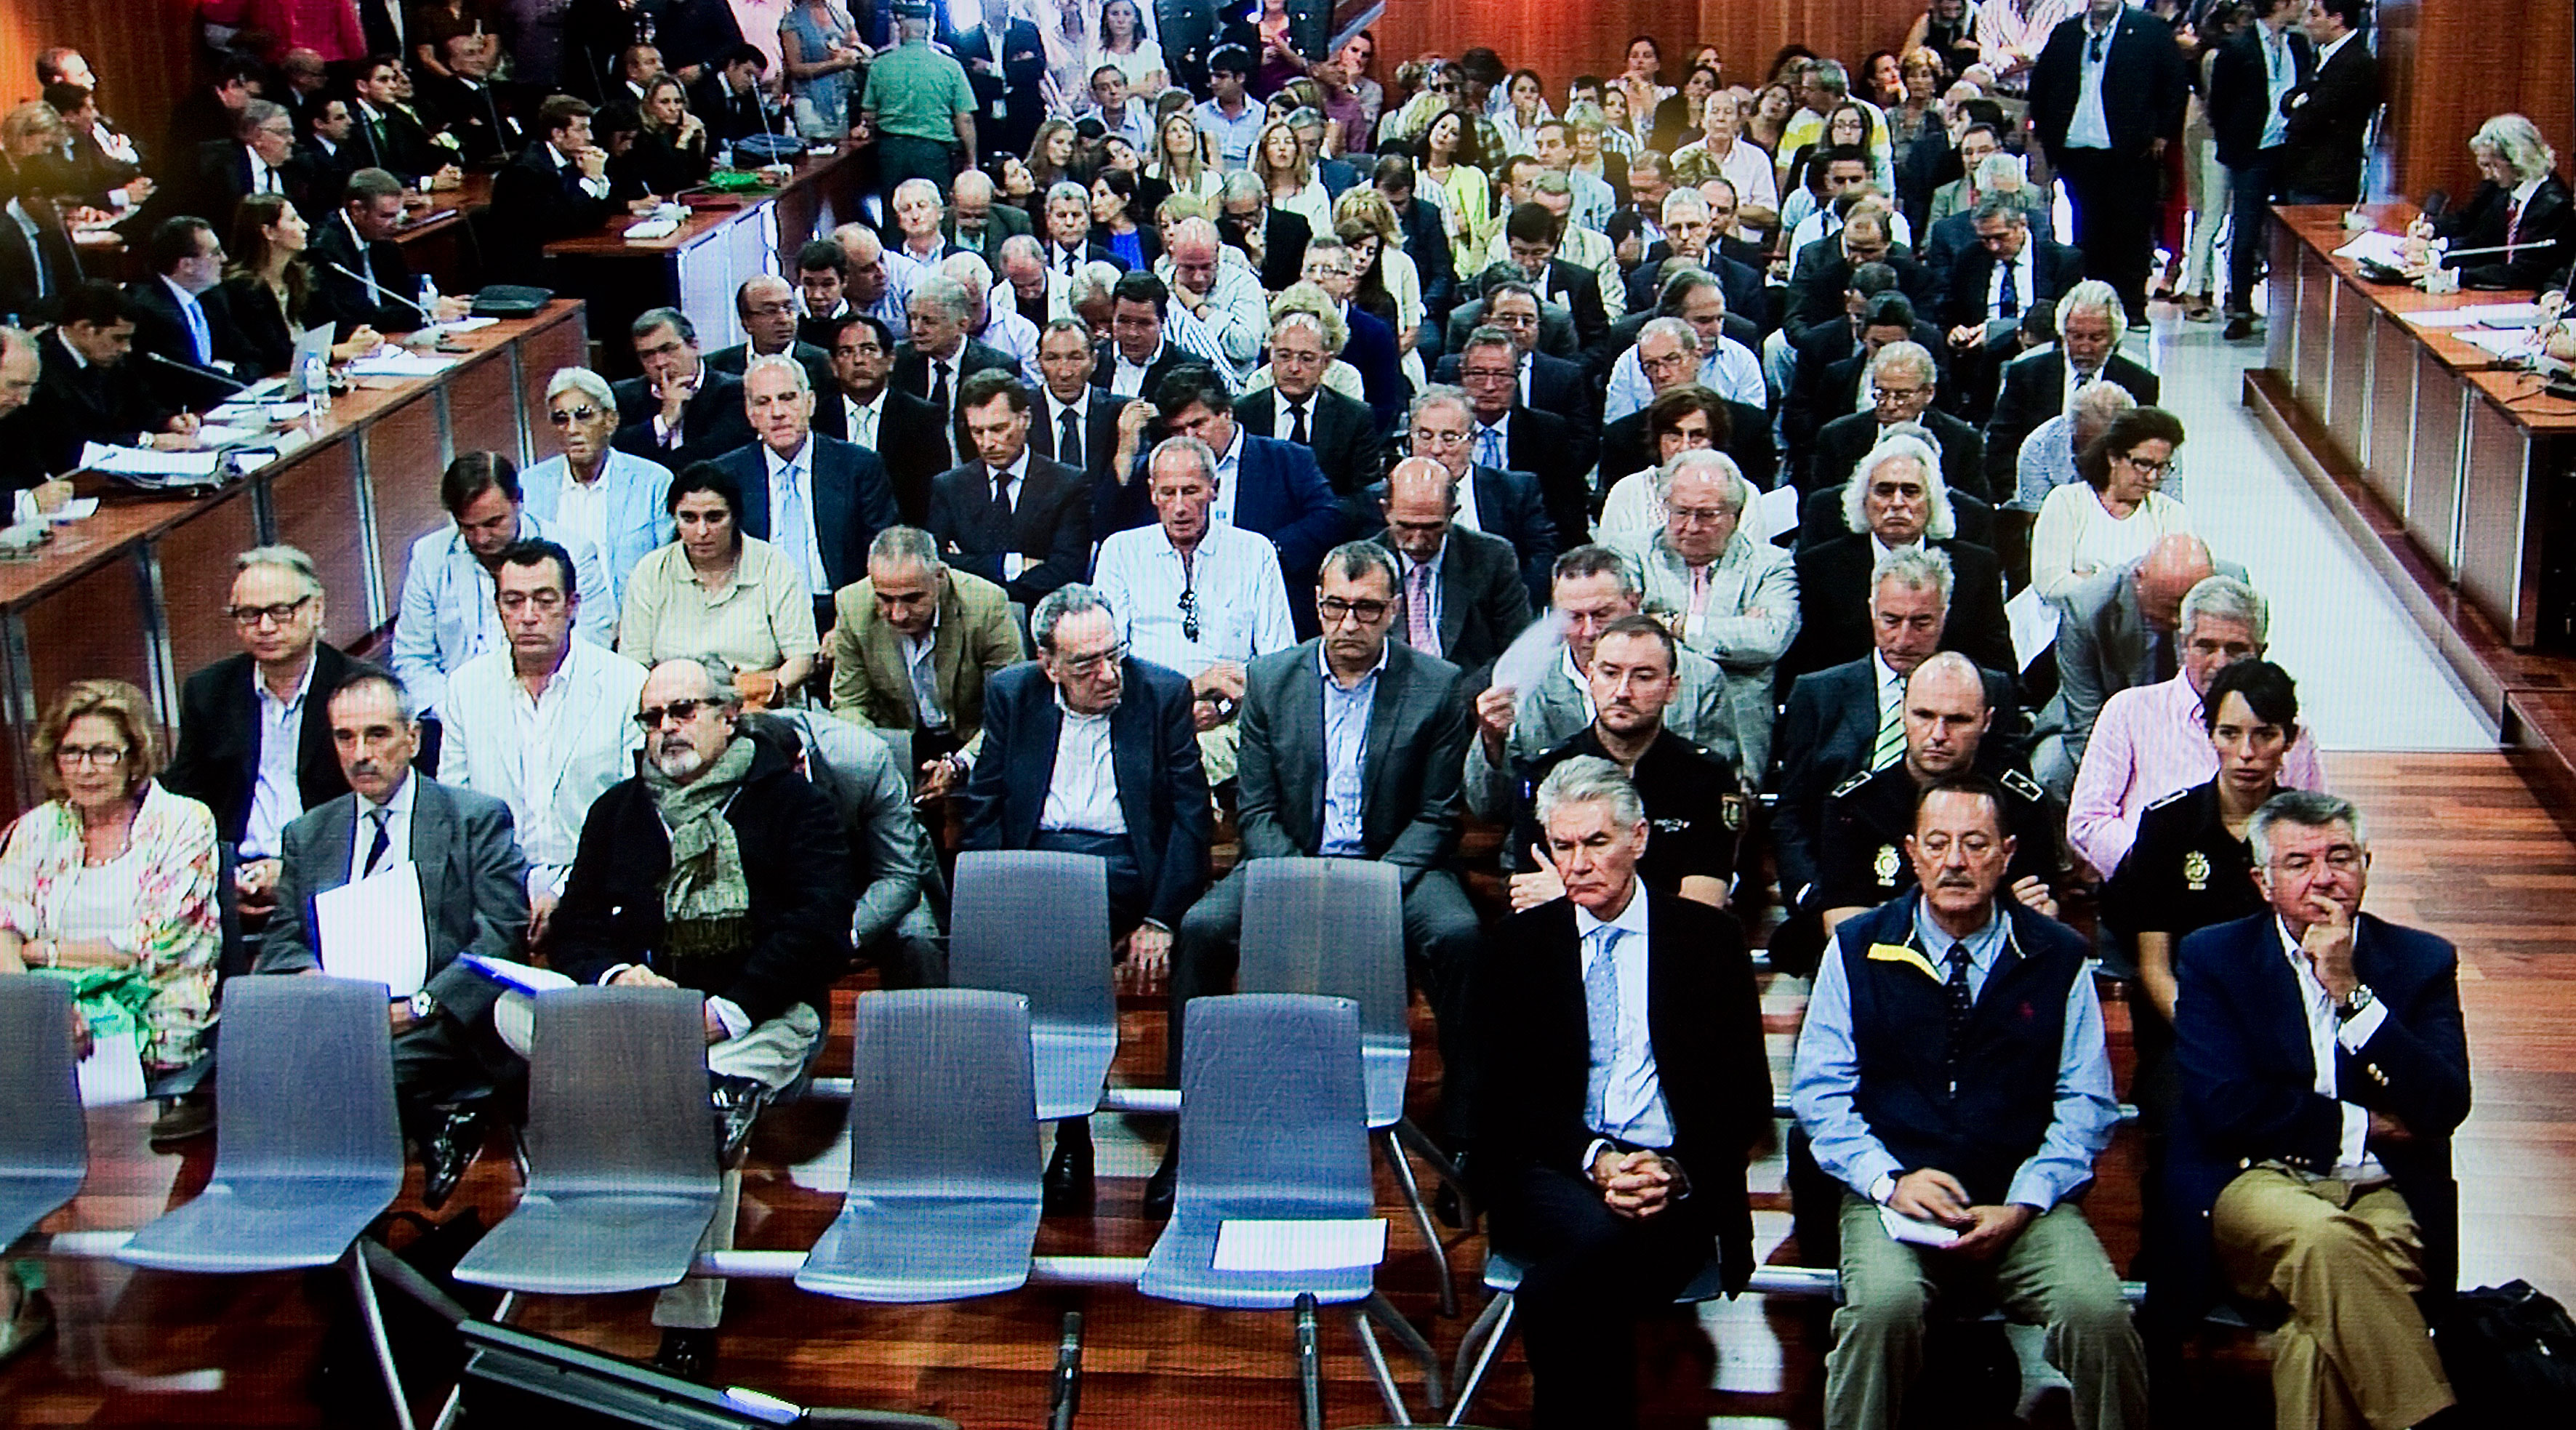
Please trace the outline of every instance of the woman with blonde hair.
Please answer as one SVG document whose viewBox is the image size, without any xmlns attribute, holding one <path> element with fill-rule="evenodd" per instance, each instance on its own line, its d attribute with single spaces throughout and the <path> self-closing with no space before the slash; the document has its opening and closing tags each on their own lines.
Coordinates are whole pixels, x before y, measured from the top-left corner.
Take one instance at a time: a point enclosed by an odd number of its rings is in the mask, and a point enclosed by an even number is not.
<svg viewBox="0 0 2576 1430">
<path fill-rule="evenodd" d="M 1427 186 L 1440 189 L 1446 201 L 1441 205 L 1453 250 L 1455 271 L 1462 276 L 1480 272 L 1485 265 L 1481 258 L 1494 226 L 1491 182 L 1481 165 L 1476 128 L 1461 112 L 1449 109 L 1433 120 L 1423 134 L 1419 171 Z"/>
<path fill-rule="evenodd" d="M 1168 114 L 1157 127 L 1156 153 L 1148 168 L 1148 176 L 1166 185 L 1170 193 L 1199 197 L 1213 197 L 1218 191 L 1222 176 L 1212 161 L 1210 139 L 1199 129 L 1192 114 L 1185 109 Z"/>
<path fill-rule="evenodd" d="M 1265 124 L 1253 149 L 1250 169 L 1263 186 L 1273 209 L 1293 213 L 1306 220 L 1310 232 L 1320 233 L 1331 228 L 1330 197 L 1304 157 L 1292 127 L 1283 119 Z"/>
</svg>

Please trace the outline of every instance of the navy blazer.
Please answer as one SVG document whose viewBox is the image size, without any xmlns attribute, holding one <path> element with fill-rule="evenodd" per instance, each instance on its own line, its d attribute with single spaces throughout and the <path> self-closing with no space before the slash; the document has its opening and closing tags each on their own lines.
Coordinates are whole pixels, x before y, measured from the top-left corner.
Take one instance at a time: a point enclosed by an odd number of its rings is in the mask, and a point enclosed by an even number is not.
<svg viewBox="0 0 2576 1430">
<path fill-rule="evenodd" d="M 1316 388 L 1309 420 L 1309 445 L 1334 492 L 1347 496 L 1379 480 L 1384 468 L 1384 446 L 1374 425 L 1375 417 L 1366 405 L 1330 388 Z M 1274 428 L 1279 416 L 1276 389 L 1263 387 L 1237 399 L 1233 408 L 1235 419 L 1249 435 L 1290 440 Z M 1115 441 L 1115 406 L 1104 402 L 1110 409 L 1111 442 Z"/>
<path fill-rule="evenodd" d="M 1110 718 L 1111 761 L 1130 848 L 1148 895 L 1143 916 L 1174 929 L 1205 886 L 1211 829 L 1210 805 L 1193 722 L 1193 695 L 1186 677 L 1130 656 L 1122 662 L 1122 695 Z M 961 847 L 968 849 L 1025 849 L 1033 846 L 1054 773 L 1063 712 L 1040 663 L 1029 660 L 1000 671 L 984 686 L 984 748 L 968 784 Z"/>
<path fill-rule="evenodd" d="M 2342 1119 L 2338 1103 L 2314 1092 L 2315 1067 L 2299 983 L 2285 955 L 2275 913 L 2259 915 L 2197 931 L 2180 942 L 2175 961 L 2179 988 L 2174 1035 L 2180 1094 L 2165 1171 L 2170 1256 L 2150 1279 L 2150 1303 L 2162 1314 L 2192 1316 L 2226 1285 L 2211 1262 L 2208 1214 L 2221 1190 L 2251 1163 L 2273 1160 L 2322 1172 L 2338 1161 Z M 2359 1053 L 2337 1050 L 2337 1085 L 2344 1099 L 2395 1116 L 2414 1134 L 2408 1145 L 2374 1147 L 2425 1238 L 2425 1295 L 2438 1302 L 2451 1294 L 2457 1275 L 2457 1191 L 2449 1138 L 2470 1110 L 2471 1086 L 2454 948 L 2447 940 L 2362 913 L 2355 922 L 2354 970 L 2388 1012 Z"/>
<path fill-rule="evenodd" d="M 1523 574 L 1535 607 L 1544 608 L 1549 602 L 1553 565 L 1561 543 L 1536 476 L 1526 471 L 1502 471 L 1481 465 L 1470 468 L 1481 530 L 1510 542 L 1520 555 Z"/>
<path fill-rule="evenodd" d="M 877 454 L 865 448 L 815 433 L 809 437 L 808 459 L 812 469 L 813 518 L 822 560 L 833 592 L 866 576 L 866 551 L 877 534 L 900 521 L 885 467 Z M 716 461 L 739 484 L 743 504 L 738 523 L 743 533 L 766 540 L 771 536 L 766 448 L 755 440 Z M 814 592 L 826 600 L 832 592 Z"/>
<path fill-rule="evenodd" d="M 1348 515 L 1324 477 L 1312 451 L 1287 440 L 1256 436 L 1243 431 L 1232 525 L 1269 537 L 1277 549 L 1283 574 L 1293 593 L 1314 580 L 1324 553 L 1346 538 Z M 1097 536 L 1148 524 L 1155 518 L 1144 495 L 1150 450 L 1140 453 L 1124 486 L 1096 481 L 1093 494 L 1093 527 Z"/>
<path fill-rule="evenodd" d="M 2259 24 L 2247 24 L 2220 47 L 2211 65 L 2206 106 L 2220 164 L 2232 168 L 2244 168 L 2260 156 L 2262 135 L 2272 112 L 2264 39 Z M 2293 89 L 2306 82 L 2313 71 L 2313 50 L 2300 42 L 2295 19 L 2282 39 L 2291 61 Z"/>
<path fill-rule="evenodd" d="M 1026 464 L 1007 523 L 995 506 L 988 468 L 980 461 L 966 463 L 941 474 L 932 484 L 926 527 L 940 546 L 948 564 L 1006 588 L 1011 599 L 1031 606 L 1055 589 L 1087 576 L 1091 546 L 1089 482 L 1085 473 L 1031 452 L 1026 455 Z M 1039 561 L 1024 568 L 1017 579 L 1005 579 L 1001 557 L 1012 551 Z"/>
<path fill-rule="evenodd" d="M 741 379 L 701 366 L 700 384 L 684 405 L 679 442 L 667 447 L 656 442 L 652 423 L 661 410 L 648 380 L 642 377 L 623 378 L 611 387 L 619 412 L 619 426 L 611 441 L 614 448 L 657 462 L 676 472 L 691 462 L 718 459 L 756 439 L 747 417 Z"/>
</svg>

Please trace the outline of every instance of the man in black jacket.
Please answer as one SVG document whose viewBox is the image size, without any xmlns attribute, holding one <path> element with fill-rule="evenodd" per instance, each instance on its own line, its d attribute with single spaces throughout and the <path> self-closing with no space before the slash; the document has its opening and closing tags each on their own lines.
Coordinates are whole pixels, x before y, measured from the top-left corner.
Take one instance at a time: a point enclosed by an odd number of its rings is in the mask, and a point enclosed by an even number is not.
<svg viewBox="0 0 2576 1430">
<path fill-rule="evenodd" d="M 2228 254 L 2227 339 L 2240 340 L 2253 334 L 2252 290 L 2287 137 L 2287 117 L 2280 107 L 2306 78 L 2314 60 L 2289 34 L 2304 8 L 2304 0 L 2258 0 L 2256 17 L 2222 46 L 2211 67 L 2206 105 L 2219 163 L 2227 170 L 2233 216 Z"/>
<path fill-rule="evenodd" d="M 1876 621 L 1873 596 L 1882 553 L 1917 548 L 1944 554 L 1949 571 L 1942 647 L 1966 653 L 1983 668 L 2008 672 L 2018 670 L 2004 609 L 2000 564 L 1988 548 L 1954 539 L 1954 515 L 1933 454 L 1921 439 L 1898 433 L 1874 447 L 1853 479 L 1860 485 L 1856 504 L 1846 498 L 1849 533 L 1800 552 L 1796 559 L 1802 617 L 1800 635 L 1783 665 L 1787 673 L 1804 674 L 1868 654 Z"/>
<path fill-rule="evenodd" d="M 42 340 L 42 374 L 22 418 L 34 441 L 38 461 L 48 475 L 74 471 L 86 442 L 177 450 L 193 446 L 197 418 L 159 404 L 129 358 L 135 318 L 130 300 L 112 284 L 89 280 L 67 291 L 59 302 L 56 328 Z"/>
<path fill-rule="evenodd" d="M 655 308 L 637 317 L 629 332 L 643 375 L 614 384 L 619 425 L 611 445 L 676 470 L 691 462 L 716 459 L 753 441 L 740 381 L 706 367 L 699 352 L 694 326 L 675 308 Z"/>
<path fill-rule="evenodd" d="M 487 246 L 503 251 L 493 255 L 496 274 L 520 282 L 536 281 L 545 243 L 599 229 L 609 214 L 610 180 L 606 177 L 607 152 L 591 142 L 591 105 L 566 94 L 546 99 L 537 116 L 541 141 L 527 144 L 495 177 L 490 205 L 496 221 L 485 228 Z"/>
<path fill-rule="evenodd" d="M 419 98 L 456 142 L 463 165 L 483 171 L 507 162 L 520 152 L 530 138 L 508 98 L 489 79 L 496 50 L 485 36 L 461 33 L 449 35 L 443 43 L 443 59 L 450 73 L 428 77 Z M 540 111 L 540 131 L 553 121 Z"/>
<path fill-rule="evenodd" d="M 978 9 L 979 24 L 952 30 L 943 19 L 941 40 L 966 71 L 980 114 L 994 117 L 994 122 L 978 126 L 983 160 L 999 154 L 1025 155 L 1046 108 L 1041 91 L 1046 61 L 1037 26 L 1015 14 L 998 0 Z"/>
<path fill-rule="evenodd" d="M 2087 275 L 2113 284 L 2132 328 L 2146 327 L 2146 285 L 2155 245 L 2156 185 L 2145 177 L 2157 172 L 2168 145 L 2179 140 L 2189 83 L 2187 68 L 2168 24 L 2120 0 L 2087 0 L 2084 12 L 2057 25 L 2034 65 L 2030 87 L 2032 122 L 2052 164 L 2066 183 L 2074 213 L 2076 246 L 2084 253 Z"/>
<path fill-rule="evenodd" d="M 1273 386 L 1244 394 L 1232 407 L 1243 430 L 1254 436 L 1279 438 L 1310 448 L 1334 493 L 1347 498 L 1375 482 L 1384 466 L 1385 445 L 1367 405 L 1322 385 L 1323 375 L 1332 358 L 1326 346 L 1321 320 L 1311 313 L 1289 310 L 1272 327 L 1269 349 Z"/>
<path fill-rule="evenodd" d="M 51 318 L 53 306 L 64 291 L 84 278 L 83 263 L 56 206 L 48 195 L 22 195 L 0 202 L 0 318 L 31 326 Z"/>
<path fill-rule="evenodd" d="M 313 271 L 319 312 L 333 319 L 337 338 L 344 340 L 361 325 L 388 335 L 408 333 L 432 322 L 463 317 L 470 306 L 459 297 L 440 296 L 425 313 L 417 301 L 418 285 L 401 247 L 392 239 L 404 209 L 402 182 L 384 169 L 366 168 L 349 175 L 338 210 L 316 220 L 306 256 Z"/>
<path fill-rule="evenodd" d="M 917 526 L 926 522 L 931 482 L 946 466 L 947 442 L 940 414 L 925 400 L 891 386 L 896 344 L 887 323 L 872 314 L 845 315 L 834 324 L 831 347 L 833 383 L 818 390 L 812 420 L 813 432 L 876 451 L 884 461 L 902 522 Z"/>
<path fill-rule="evenodd" d="M 2311 0 L 2302 22 L 2313 60 L 2300 85 L 2280 102 L 2287 123 L 2277 182 L 2283 203 L 2352 203 L 2359 198 L 2369 123 L 2382 97 L 2377 61 L 2361 28 L 2366 13 L 2362 0 Z"/>
<path fill-rule="evenodd" d="M 2107 283 L 2090 278 L 2069 291 L 2053 308 L 2057 344 L 2008 361 L 2003 367 L 1998 396 L 1985 429 L 1986 489 L 1997 494 L 2017 489 L 2016 465 L 2023 441 L 2042 423 L 2068 410 L 2075 395 L 2094 381 L 2110 381 L 2127 390 L 2139 405 L 2155 405 L 2161 388 L 2157 375 L 2118 352 L 2121 299 Z"/>
<path fill-rule="evenodd" d="M 767 67 L 767 57 L 759 48 L 740 42 L 708 65 L 709 74 L 690 91 L 690 107 L 704 123 L 711 143 L 721 145 L 769 131 L 761 83 Z"/>
<path fill-rule="evenodd" d="M 218 284 L 225 257 L 220 240 L 205 220 L 183 214 L 163 221 L 154 231 L 149 245 L 154 274 L 127 286 L 136 327 L 134 344 L 145 382 L 166 407 L 181 409 L 213 405 L 238 389 L 238 382 L 262 376 L 234 325 Z"/>
<path fill-rule="evenodd" d="M 945 563 L 1004 587 L 1012 599 L 1031 607 L 1056 589 L 1087 574 L 1092 549 L 1088 473 L 1034 454 L 1029 447 L 1031 400 L 1028 391 L 1010 372 L 988 371 L 972 374 L 962 386 L 958 408 L 974 458 L 934 479 L 926 527 L 940 544 Z"/>
<path fill-rule="evenodd" d="M 423 124 L 397 102 L 403 83 L 400 61 L 388 54 L 362 63 L 353 79 L 356 112 L 351 139 L 364 166 L 387 170 L 407 184 L 432 175 L 450 188 L 461 176 L 448 151 L 434 143 Z"/>
</svg>

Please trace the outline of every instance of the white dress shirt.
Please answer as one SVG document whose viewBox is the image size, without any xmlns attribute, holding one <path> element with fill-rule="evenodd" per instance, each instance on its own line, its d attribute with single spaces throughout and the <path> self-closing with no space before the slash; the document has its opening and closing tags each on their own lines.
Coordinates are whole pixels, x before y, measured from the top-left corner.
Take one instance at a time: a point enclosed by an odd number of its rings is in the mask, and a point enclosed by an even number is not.
<svg viewBox="0 0 2576 1430">
<path fill-rule="evenodd" d="M 1162 359 L 1166 350 L 1166 344 L 1159 344 L 1143 365 L 1132 362 L 1113 344 L 1114 364 L 1109 389 L 1115 396 L 1132 399 L 1141 396 L 1144 379 L 1151 367 Z"/>
<path fill-rule="evenodd" d="M 881 386 L 876 396 L 864 403 L 844 391 L 837 394 L 844 407 L 846 440 L 874 451 L 881 450 L 878 436 L 885 405 L 886 388 Z"/>
<path fill-rule="evenodd" d="M 389 840 L 387 851 L 377 865 L 377 873 L 411 862 L 411 830 L 418 780 L 408 772 L 389 800 L 380 807 L 362 795 L 357 797 L 348 879 L 351 884 L 366 876 L 367 859 L 375 838 L 375 811 L 381 807 L 386 813 L 385 826 Z"/>
<path fill-rule="evenodd" d="M 310 653 L 290 699 L 279 700 L 253 665 L 250 675 L 260 720 L 260 741 L 256 779 L 243 837 L 237 853 L 245 860 L 273 857 L 282 853 L 281 834 L 285 825 L 304 812 L 298 773 L 303 712 L 317 662 Z"/>
<path fill-rule="evenodd" d="M 1649 1021 L 1649 947 L 1651 934 L 1643 885 L 1633 885 L 1628 904 L 1607 922 L 1578 905 L 1574 910 L 1577 933 L 1583 944 L 1583 967 L 1587 976 L 1602 957 L 1609 957 L 1616 966 L 1617 1031 L 1609 1047 L 1590 1047 L 1591 1065 L 1607 1070 L 1600 1104 L 1586 1108 L 1588 1123 L 1596 1133 L 1640 1146 L 1668 1148 L 1673 1140 L 1672 1121 L 1660 1087 Z M 1586 1152 L 1584 1170 L 1599 1151 L 1598 1141 Z M 1603 931 L 1619 930 L 1615 941 Z"/>
<path fill-rule="evenodd" d="M 1064 704 L 1060 691 L 1057 697 L 1061 720 L 1052 774 L 1038 825 L 1040 830 L 1069 830 L 1121 836 L 1128 831 L 1117 792 L 1111 746 L 1111 711 L 1093 715 L 1080 714 Z"/>
<path fill-rule="evenodd" d="M 2361 1105 L 2340 1099 L 2336 1047 L 2357 1054 L 2386 1019 L 2386 1005 L 2376 1002 L 2347 1020 L 2338 1017 L 2332 997 L 2316 976 L 2309 959 L 2286 925 L 2275 917 L 2283 951 L 2299 983 L 2316 1073 L 2314 1089 L 2321 1096 L 2338 1100 L 2342 1123 L 2335 1177 L 2347 1181 L 2386 1180 L 2388 1173 L 2367 1147 L 2369 1111 Z"/>
<path fill-rule="evenodd" d="M 1238 423 L 1228 447 L 1218 456 L 1214 475 L 1216 487 L 1208 512 L 1208 519 L 1211 524 L 1231 525 L 1236 507 L 1237 490 L 1241 456 L 1244 449 L 1244 433 Z"/>
<path fill-rule="evenodd" d="M 1041 402 L 1040 418 L 1051 447 L 1056 453 L 1055 460 L 1087 470 L 1094 454 L 1088 450 L 1092 441 L 1087 410 L 1088 388 L 1076 402 L 1069 404 L 1060 400 L 1041 382 L 1036 386 Z M 1070 461 L 1066 456 L 1062 442 L 1063 418 L 1068 413 L 1072 413 L 1077 439 L 1085 445 L 1079 462 Z"/>
<path fill-rule="evenodd" d="M 606 553 L 612 549 L 608 528 L 608 462 L 603 460 L 588 481 L 570 473 L 556 496 L 554 520 L 570 536 L 589 545 L 595 552 Z"/>
<path fill-rule="evenodd" d="M 1985 302 L 1986 317 L 1990 320 L 2015 319 L 2028 312 L 2034 301 L 2036 238 L 2025 238 L 2021 251 L 2013 260 L 1996 262 L 1992 267 Z M 2007 272 L 2011 273 L 2014 284 L 2015 312 L 2008 314 L 2002 311 L 2004 279 Z"/>
<path fill-rule="evenodd" d="M 809 594 L 832 589 L 821 558 L 813 504 L 812 444 L 810 435 L 794 454 L 784 458 L 765 444 L 762 449 L 767 471 L 771 532 L 769 540 L 787 555 L 803 577 Z"/>
<path fill-rule="evenodd" d="M 2113 146 L 2102 95 L 2104 75 L 2116 38 L 2120 15 L 2116 12 L 2107 24 L 2097 26 L 2089 13 L 2082 18 L 2081 45 L 2078 52 L 2079 89 L 2064 141 L 2067 147 L 2109 151 Z"/>
<path fill-rule="evenodd" d="M 1275 548 L 1265 536 L 1228 525 L 1210 524 L 1186 565 L 1159 523 L 1113 533 L 1101 543 L 1093 583 L 1115 614 L 1132 656 L 1194 678 L 1220 661 L 1247 665 L 1253 658 L 1297 644 Z M 1182 602 L 1186 591 L 1197 617 L 1198 639 L 1189 640 Z"/>
</svg>

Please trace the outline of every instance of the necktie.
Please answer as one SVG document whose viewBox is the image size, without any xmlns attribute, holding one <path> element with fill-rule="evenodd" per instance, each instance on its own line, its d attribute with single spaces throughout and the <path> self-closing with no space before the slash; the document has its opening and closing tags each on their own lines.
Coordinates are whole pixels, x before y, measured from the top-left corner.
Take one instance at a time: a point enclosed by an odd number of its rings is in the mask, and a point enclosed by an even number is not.
<svg viewBox="0 0 2576 1430">
<path fill-rule="evenodd" d="M 907 658 L 907 671 L 915 698 L 919 725 L 926 730 L 944 730 L 949 722 L 939 702 L 936 684 L 935 657 L 930 651 L 924 651 L 919 659 Z"/>
<path fill-rule="evenodd" d="M 1951 1091 L 1955 1096 L 1959 1070 L 1974 1002 L 1968 978 L 1970 963 L 1969 951 L 1964 943 L 1953 942 L 1948 954 L 1948 976 L 1944 985 L 1947 1014 L 1948 1047 L 1947 1058 Z"/>
<path fill-rule="evenodd" d="M 2518 244 L 2518 233 L 2520 220 L 2523 215 L 2525 205 L 2523 200 L 2517 199 L 2510 204 L 2506 238 L 2506 253 L 2509 261 L 2515 257 Z"/>
<path fill-rule="evenodd" d="M 1714 563 L 1707 565 L 1696 566 L 1691 569 L 1692 587 L 1686 627 L 1696 625 L 1704 612 L 1713 583 Z"/>
<path fill-rule="evenodd" d="M 1902 757 L 1905 747 L 1903 720 L 1903 686 L 1900 680 L 1891 682 L 1896 688 L 1895 699 L 1882 701 L 1880 721 L 1870 766 L 1873 771 L 1887 768 Z"/>
<path fill-rule="evenodd" d="M 872 406 L 848 398 L 849 427 L 850 439 L 853 443 L 873 450 L 877 448 L 876 411 Z"/>
<path fill-rule="evenodd" d="M 940 412 L 944 421 L 953 416 L 950 407 L 951 395 L 948 366 L 943 360 L 932 359 L 934 377 L 929 399 Z"/>
<path fill-rule="evenodd" d="M 1589 935 L 1593 948 L 1583 976 L 1590 1057 L 1587 1079 L 1587 1108 L 1596 1130 L 1605 1130 L 1610 1115 L 1606 1100 L 1612 1063 L 1616 1052 L 1619 1021 L 1619 988 L 1615 950 L 1623 929 L 1605 925 Z"/>
<path fill-rule="evenodd" d="M 818 545 L 812 531 L 805 495 L 801 487 L 801 467 L 791 464 L 782 469 L 780 476 L 782 495 L 772 533 L 774 539 L 787 553 L 807 580 L 810 593 L 829 589 L 828 582 L 816 583 L 807 553 Z"/>
<path fill-rule="evenodd" d="M 1010 491 L 1010 476 L 1007 470 L 993 471 L 993 503 L 994 511 L 1007 532 L 1013 513 Z"/>
<path fill-rule="evenodd" d="M 1438 629 L 1433 618 L 1431 584 L 1432 567 L 1426 564 L 1415 564 L 1409 576 L 1406 601 L 1407 615 L 1407 643 L 1424 654 L 1439 655 Z"/>
<path fill-rule="evenodd" d="M 2018 264 L 2016 260 L 2003 260 L 2000 291 L 1998 299 L 1998 317 L 2015 318 L 2019 316 L 2021 306 L 2017 281 L 2017 270 Z"/>
<path fill-rule="evenodd" d="M 1077 407 L 1068 406 L 1060 415 L 1056 461 L 1080 469 L 1084 464 L 1081 442 L 1080 412 Z"/>
<path fill-rule="evenodd" d="M 1290 440 L 1299 445 L 1312 446 L 1307 410 L 1308 399 L 1292 399 L 1290 403 L 1291 423 Z"/>
<path fill-rule="evenodd" d="M 212 358 L 210 336 L 201 305 L 193 299 L 181 303 L 183 316 L 186 320 L 195 361 L 202 365 Z"/>
<path fill-rule="evenodd" d="M 367 812 L 375 827 L 374 834 L 362 871 L 362 877 L 375 873 L 379 862 L 386 856 L 390 849 L 389 810 L 379 807 Z"/>
<path fill-rule="evenodd" d="M 1506 468 L 1499 429 L 1492 426 L 1484 426 L 1479 429 L 1477 440 L 1477 463 L 1500 471 Z"/>
</svg>

